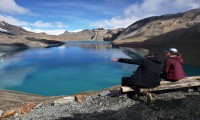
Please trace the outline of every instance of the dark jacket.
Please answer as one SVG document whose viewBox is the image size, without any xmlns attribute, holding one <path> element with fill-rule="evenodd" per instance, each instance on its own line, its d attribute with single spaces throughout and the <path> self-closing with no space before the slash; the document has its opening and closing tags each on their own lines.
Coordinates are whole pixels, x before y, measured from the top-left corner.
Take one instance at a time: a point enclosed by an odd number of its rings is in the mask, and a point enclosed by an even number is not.
<svg viewBox="0 0 200 120">
<path fill-rule="evenodd" d="M 166 60 L 164 65 L 163 72 L 165 75 L 166 79 L 171 80 L 179 80 L 185 77 L 186 75 L 182 67 L 183 63 L 183 59 L 179 56 L 173 56 L 175 57 L 170 57 Z"/>
<path fill-rule="evenodd" d="M 133 59 L 127 59 L 121 58 L 117 60 L 119 61 L 118 62 L 128 63 L 131 64 L 135 64 L 139 65 L 139 66 L 132 76 L 130 77 L 131 81 L 131 83 L 129 84 L 136 85 L 142 87 L 148 88 L 152 88 L 160 85 L 160 79 L 161 81 L 160 74 L 162 70 L 162 65 L 160 61 L 155 58 L 149 58 L 145 59 L 145 58 L 135 60 Z"/>
</svg>

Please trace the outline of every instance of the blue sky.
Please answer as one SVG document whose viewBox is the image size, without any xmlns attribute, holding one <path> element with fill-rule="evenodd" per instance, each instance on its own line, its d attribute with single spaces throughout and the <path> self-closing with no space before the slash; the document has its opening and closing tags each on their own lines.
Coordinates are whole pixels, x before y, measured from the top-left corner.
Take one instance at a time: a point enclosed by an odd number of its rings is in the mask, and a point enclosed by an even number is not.
<svg viewBox="0 0 200 120">
<path fill-rule="evenodd" d="M 146 17 L 181 12 L 192 9 L 196 8 L 200 8 L 200 0 L 0 0 L 0 21 L 4 21 L 9 23 L 15 25 L 22 27 L 27 30 L 35 32 L 45 32 L 49 34 L 62 34 L 65 30 L 70 31 L 79 31 L 83 29 L 93 29 L 97 28 L 102 27 L 110 29 L 117 28 L 124 28 L 138 20 Z"/>
</svg>

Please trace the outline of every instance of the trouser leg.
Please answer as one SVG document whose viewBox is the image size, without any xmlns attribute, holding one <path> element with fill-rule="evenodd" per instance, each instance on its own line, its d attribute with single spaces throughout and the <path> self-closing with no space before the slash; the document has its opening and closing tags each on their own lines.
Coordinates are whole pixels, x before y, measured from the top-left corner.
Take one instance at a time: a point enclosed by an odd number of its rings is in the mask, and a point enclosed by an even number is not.
<svg viewBox="0 0 200 120">
<path fill-rule="evenodd" d="M 130 98 L 134 98 L 138 99 L 140 95 L 140 87 L 136 85 L 132 84 L 129 83 L 131 83 L 130 80 L 131 80 L 130 77 L 123 77 L 121 81 L 121 85 L 123 86 L 127 86 L 132 88 L 133 90 L 134 88 L 134 92 L 131 92 L 127 93 L 128 97 Z"/>
<path fill-rule="evenodd" d="M 140 93 L 140 87 L 138 86 L 133 86 L 134 91 L 135 90 L 133 98 L 138 99 L 139 99 Z"/>
<path fill-rule="evenodd" d="M 129 82 L 128 82 L 130 79 L 130 77 L 122 77 L 121 81 L 121 85 L 124 86 L 130 86 Z"/>
</svg>

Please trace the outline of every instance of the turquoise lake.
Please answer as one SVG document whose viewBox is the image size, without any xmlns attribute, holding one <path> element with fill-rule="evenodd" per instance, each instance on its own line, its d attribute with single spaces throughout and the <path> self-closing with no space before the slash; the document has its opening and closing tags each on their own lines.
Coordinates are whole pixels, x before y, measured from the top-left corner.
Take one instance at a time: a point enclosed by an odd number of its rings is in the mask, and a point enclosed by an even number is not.
<svg viewBox="0 0 200 120">
<path fill-rule="evenodd" d="M 79 41 L 77 42 L 66 42 L 66 45 L 57 47 L 47 48 L 42 48 L 30 49 L 23 51 L 10 53 L 5 55 L 1 55 L 0 64 L 0 89 L 12 90 L 34 94 L 37 94 L 47 96 L 68 95 L 78 93 L 85 91 L 94 90 L 101 90 L 101 89 L 121 84 L 121 77 L 126 76 L 130 76 L 137 67 L 136 65 L 125 64 L 121 63 L 116 63 L 111 61 L 112 58 L 128 57 L 121 49 L 113 47 L 109 42 L 103 42 Z M 200 75 L 200 68 L 192 66 L 186 65 L 184 67 L 188 75 Z"/>
<path fill-rule="evenodd" d="M 121 57 L 128 57 L 121 50 L 116 48 L 112 48 L 112 45 L 108 42 L 67 42 L 65 46 L 54 47 L 50 48 L 45 48 L 29 49 L 24 51 L 13 53 L 2 58 L 0 64 L 0 88 L 3 89 L 14 90 L 33 94 L 37 94 L 46 96 L 59 95 L 66 95 L 92 90 L 98 90 L 120 84 L 120 80 L 122 76 L 130 75 L 137 66 L 117 63 L 111 61 L 112 58 Z"/>
</svg>

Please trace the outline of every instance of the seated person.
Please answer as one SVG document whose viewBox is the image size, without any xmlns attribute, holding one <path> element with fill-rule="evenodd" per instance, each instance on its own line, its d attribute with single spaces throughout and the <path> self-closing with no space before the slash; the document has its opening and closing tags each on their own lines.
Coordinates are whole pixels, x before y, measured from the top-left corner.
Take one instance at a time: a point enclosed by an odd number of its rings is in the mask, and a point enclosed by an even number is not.
<svg viewBox="0 0 200 120">
<path fill-rule="evenodd" d="M 124 58 L 114 59 L 111 61 L 118 62 L 119 62 L 131 64 L 135 64 L 139 65 L 139 66 L 135 72 L 134 73 L 134 74 L 129 77 L 123 77 L 121 83 L 122 86 L 126 86 L 131 87 L 136 91 L 140 88 L 152 88 L 160 85 L 160 79 L 161 81 L 160 75 L 161 69 L 162 71 L 162 66 L 161 62 L 157 59 L 156 54 L 154 52 L 150 52 L 144 57 L 146 58 L 136 59 L 128 59 Z"/>
<path fill-rule="evenodd" d="M 173 81 L 175 81 L 183 79 L 186 75 L 182 67 L 183 63 L 183 60 L 180 54 L 179 54 L 177 49 L 175 48 L 171 48 L 168 50 L 163 52 L 166 52 L 165 56 L 167 57 L 167 58 L 164 65 L 161 76 L 163 78 L 166 80 Z"/>
</svg>

